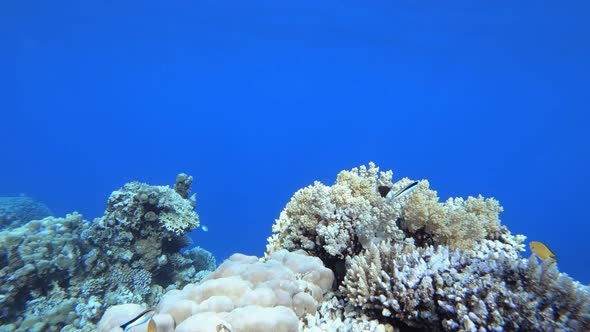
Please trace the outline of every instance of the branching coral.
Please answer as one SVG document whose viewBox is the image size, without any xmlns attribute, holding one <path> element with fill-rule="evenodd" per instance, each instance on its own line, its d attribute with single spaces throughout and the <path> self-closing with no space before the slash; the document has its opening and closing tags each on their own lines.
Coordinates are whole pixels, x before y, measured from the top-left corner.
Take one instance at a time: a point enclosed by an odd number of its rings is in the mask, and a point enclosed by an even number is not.
<svg viewBox="0 0 590 332">
<path fill-rule="evenodd" d="M 346 257 L 353 257 L 372 245 L 388 239 L 398 243 L 412 237 L 417 245 L 424 246 L 435 244 L 445 244 L 452 248 L 468 248 L 480 240 L 491 238 L 501 230 L 498 215 L 502 210 L 497 200 L 470 197 L 465 200 L 460 198 L 450 199 L 443 203 L 439 202 L 435 191 L 430 190 L 428 182 L 423 179 L 413 193 L 393 200 L 382 197 L 378 191 L 378 186 L 390 186 L 394 192 L 408 185 L 411 181 L 407 177 L 392 184 L 392 171 L 382 172 L 372 163 L 367 167 L 363 166 L 339 173 L 335 183 L 331 187 L 318 182 L 296 192 L 272 227 L 273 233 L 267 246 L 267 254 L 284 247 L 289 250 L 303 249 L 321 258 L 325 264 L 336 271 L 337 279 L 341 278 L 342 265 Z"/>
<path fill-rule="evenodd" d="M 412 234 L 422 231 L 431 236 L 433 243 L 442 244 L 455 248 L 469 248 L 477 241 L 485 238 L 499 230 L 500 224 L 498 216 L 502 209 L 498 201 L 492 198 L 484 199 L 481 195 L 476 198 L 470 196 L 466 200 L 461 198 L 451 198 L 440 204 L 436 191 L 429 189 L 429 182 L 425 180 L 420 182 L 419 186 L 413 194 L 409 196 L 403 210 L 400 226 Z"/>
<path fill-rule="evenodd" d="M 376 189 L 378 184 L 391 185 L 391 172 L 379 174 L 378 168 L 374 164 L 370 164 L 368 169 L 364 166 L 340 173 L 335 184 L 331 186 L 326 186 L 318 182 L 297 192 L 281 213 L 279 218 L 273 226 L 273 234 L 267 246 L 267 255 L 282 247 L 290 250 L 305 249 L 320 257 L 341 259 L 347 256 L 356 254 L 378 239 L 393 238 L 403 238 L 403 234 L 394 223 L 401 215 L 401 207 L 397 202 L 388 203 L 378 194 Z"/>
<path fill-rule="evenodd" d="M 341 289 L 351 304 L 366 311 L 373 311 L 374 315 L 397 326 L 409 326 L 431 331 L 477 330 L 481 328 L 494 331 L 516 330 L 537 331 L 553 331 L 562 330 L 585 331 L 590 329 L 590 297 L 581 286 L 565 275 L 561 274 L 547 261 L 541 268 L 534 258 L 528 261 L 520 258 L 517 249 L 500 241 L 483 240 L 472 249 L 451 252 L 445 246 L 418 248 L 411 243 L 392 243 L 388 241 L 373 246 L 366 252 L 350 260 L 350 268 Z"/>
<path fill-rule="evenodd" d="M 183 290 L 170 290 L 158 304 L 154 320 L 159 332 L 230 331 L 236 332 L 267 330 L 293 331 L 369 331 L 374 332 L 415 331 L 590 331 L 590 296 L 587 288 L 558 272 L 555 265 L 546 260 L 540 266 L 535 259 L 523 260 L 524 236 L 512 235 L 498 218 L 502 209 L 496 200 L 481 197 L 453 198 L 440 202 L 436 192 L 430 189 L 427 180 L 420 181 L 413 192 L 388 198 L 378 186 L 388 186 L 394 194 L 414 183 L 407 178 L 392 183 L 392 171 L 381 172 L 371 162 L 368 168 L 364 166 L 340 173 L 332 186 L 317 182 L 296 192 L 276 221 L 267 247 L 266 261 L 250 256 L 236 254 L 198 284 L 187 285 Z M 125 305 L 112 307 L 103 317 L 99 326 L 101 331 L 117 332 L 119 325 L 133 316 L 142 307 Z M 160 221 L 160 214 L 149 209 L 139 213 L 150 226 Z M 158 257 L 158 261 L 183 261 L 177 256 L 151 253 L 145 257 Z M 123 243 L 136 237 L 136 231 L 131 230 L 116 239 Z M 334 279 L 339 287 L 326 295 Z M 152 287 L 149 292 L 159 294 L 163 290 Z M 87 261 L 96 257 L 88 253 Z"/>
</svg>

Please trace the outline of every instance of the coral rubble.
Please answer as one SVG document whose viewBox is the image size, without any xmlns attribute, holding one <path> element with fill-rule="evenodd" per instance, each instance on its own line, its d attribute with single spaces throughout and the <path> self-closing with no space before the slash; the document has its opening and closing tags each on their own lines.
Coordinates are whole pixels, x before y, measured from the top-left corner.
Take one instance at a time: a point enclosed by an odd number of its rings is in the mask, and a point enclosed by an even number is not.
<svg viewBox="0 0 590 332">
<path fill-rule="evenodd" d="M 83 220 L 81 215 L 73 213 L 64 218 L 48 218 L 32 221 L 13 229 L 0 232 L 0 331 L 46 331 L 50 330 L 93 331 L 96 323 L 108 306 L 128 302 L 134 302 L 151 305 L 157 302 L 166 289 L 178 288 L 204 278 L 206 271 L 215 269 L 215 260 L 211 254 L 198 247 L 182 253 L 180 249 L 191 243 L 185 234 L 198 226 L 198 217 L 194 210 L 195 201 L 185 198 L 169 187 L 133 182 L 114 192 L 109 198 L 104 216 L 91 222 Z M 183 192 L 188 193 L 190 188 L 184 187 Z"/>
</svg>

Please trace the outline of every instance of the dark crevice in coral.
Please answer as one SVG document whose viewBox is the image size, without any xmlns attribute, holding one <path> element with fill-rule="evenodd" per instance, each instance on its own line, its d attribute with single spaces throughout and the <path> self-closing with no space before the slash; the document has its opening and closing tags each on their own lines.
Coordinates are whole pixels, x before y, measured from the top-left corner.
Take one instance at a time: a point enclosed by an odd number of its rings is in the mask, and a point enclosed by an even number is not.
<svg viewBox="0 0 590 332">
<path fill-rule="evenodd" d="M 7 253 L 3 255 L 0 255 L 0 266 L 5 267 L 3 266 L 8 266 L 8 253 Z"/>
<path fill-rule="evenodd" d="M 4 324 L 13 321 L 20 312 L 24 311 L 27 303 L 31 298 L 30 288 L 26 287 L 21 289 L 15 294 L 14 298 L 14 302 L 9 306 L 2 306 L 0 309 L 0 321 Z"/>
<path fill-rule="evenodd" d="M 187 236 L 183 235 L 184 236 L 178 236 L 170 239 L 166 239 L 162 240 L 162 252 L 165 253 L 174 253 L 179 252 L 184 248 L 191 245 L 193 242 L 191 238 Z"/>
<path fill-rule="evenodd" d="M 404 225 L 406 224 L 403 218 L 398 218 L 396 221 L 396 226 L 403 231 L 406 237 L 413 238 L 417 247 L 423 247 L 434 246 L 435 242 L 431 234 L 426 231 L 424 226 L 414 232 L 410 232 Z"/>
<path fill-rule="evenodd" d="M 431 327 L 414 327 L 407 324 L 402 321 L 396 319 L 392 319 L 390 323 L 391 325 L 397 327 L 399 332 L 435 332 L 442 331 L 439 329 L 435 329 Z"/>
<path fill-rule="evenodd" d="M 172 284 L 174 279 L 175 271 L 174 267 L 170 264 L 168 264 L 155 271 L 152 277 L 153 282 L 156 284 L 163 285 L 167 285 Z"/>
<path fill-rule="evenodd" d="M 415 322 L 411 322 L 411 325 L 406 321 L 393 317 L 386 317 L 382 315 L 381 309 L 374 308 L 370 309 L 365 308 L 361 311 L 369 318 L 378 320 L 382 324 L 388 324 L 395 327 L 396 331 L 403 332 L 437 332 L 444 331 L 443 326 L 438 326 L 431 324 L 422 324 Z"/>
</svg>

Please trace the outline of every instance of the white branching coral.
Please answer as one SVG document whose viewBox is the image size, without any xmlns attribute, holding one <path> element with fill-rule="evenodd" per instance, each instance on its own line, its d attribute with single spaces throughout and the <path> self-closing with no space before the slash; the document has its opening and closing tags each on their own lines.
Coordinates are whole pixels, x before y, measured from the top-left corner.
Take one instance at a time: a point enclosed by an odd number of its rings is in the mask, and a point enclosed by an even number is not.
<svg viewBox="0 0 590 332">
<path fill-rule="evenodd" d="M 320 256 L 325 256 L 342 258 L 357 253 L 364 248 L 368 248 L 371 243 L 387 238 L 403 239 L 404 235 L 394 223 L 401 215 L 401 204 L 387 202 L 378 194 L 377 185 L 395 186 L 391 183 L 392 172 L 379 172 L 379 169 L 371 162 L 368 169 L 364 166 L 339 173 L 336 182 L 333 186 L 327 186 L 317 181 L 312 185 L 297 191 L 273 226 L 273 234 L 267 247 L 267 255 L 282 248 L 291 250 L 302 249 L 314 252 Z"/>
<path fill-rule="evenodd" d="M 521 259 L 516 248 L 498 241 L 484 240 L 477 243 L 473 249 L 451 251 L 444 246 L 418 248 L 409 243 L 393 243 L 385 241 L 350 260 L 347 274 L 341 289 L 351 305 L 372 312 L 384 321 L 395 322 L 397 326 L 407 326 L 429 330 L 455 331 L 459 329 L 476 331 L 482 329 L 497 331 L 515 330 L 586 331 L 590 329 L 590 297 L 584 288 L 567 276 L 558 272 L 554 265 L 547 261 L 541 266 L 534 260 Z"/>
<path fill-rule="evenodd" d="M 491 238 L 501 230 L 498 215 L 503 210 L 494 198 L 484 199 L 483 197 L 451 198 L 441 204 L 435 191 L 429 189 L 429 183 L 425 180 L 420 181 L 416 190 L 408 195 L 393 199 L 388 199 L 381 196 L 378 190 L 379 186 L 388 186 L 394 193 L 413 182 L 406 178 L 392 183 L 393 171 L 381 172 L 374 163 L 369 163 L 369 168 L 363 166 L 339 173 L 335 183 L 330 187 L 319 182 L 297 191 L 273 225 L 273 233 L 267 246 L 267 255 L 282 248 L 291 250 L 304 249 L 323 259 L 326 263 L 328 259 L 343 260 L 347 257 L 351 257 L 383 240 L 402 241 L 407 238 L 413 238 L 418 245 L 444 244 L 453 248 L 469 248 L 480 240 Z"/>
</svg>

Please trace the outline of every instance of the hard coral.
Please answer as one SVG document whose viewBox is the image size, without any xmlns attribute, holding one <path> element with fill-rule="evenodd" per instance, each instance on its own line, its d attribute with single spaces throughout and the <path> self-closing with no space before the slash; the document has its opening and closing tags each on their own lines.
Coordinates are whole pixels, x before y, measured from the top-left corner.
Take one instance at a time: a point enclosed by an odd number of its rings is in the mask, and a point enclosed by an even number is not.
<svg viewBox="0 0 590 332">
<path fill-rule="evenodd" d="M 299 318 L 307 314 L 314 315 L 318 304 L 322 302 L 324 294 L 331 288 L 333 281 L 333 273 L 324 267 L 318 258 L 308 256 L 302 252 L 289 252 L 283 250 L 273 253 L 265 263 L 253 256 L 234 254 L 199 284 L 189 284 L 181 290 L 173 290 L 167 293 L 158 304 L 154 318 L 158 321 L 173 321 L 178 326 L 174 330 L 174 324 L 158 325 L 158 331 L 164 332 L 175 331 L 215 331 L 219 326 L 226 327 L 233 332 L 264 331 L 274 330 L 288 332 L 298 330 Z M 112 316 L 120 314 L 115 307 L 107 312 L 99 324 L 101 332 L 111 331 L 120 320 L 113 322 Z"/>
<path fill-rule="evenodd" d="M 455 248 L 467 248 L 474 245 L 476 241 L 486 238 L 499 230 L 500 224 L 498 216 L 502 209 L 497 200 L 492 198 L 484 199 L 481 195 L 476 198 L 470 196 L 465 200 L 461 198 L 451 198 L 440 204 L 436 191 L 429 189 L 429 181 L 423 180 L 413 194 L 408 197 L 404 207 L 400 226 L 412 235 L 422 231 L 431 236 L 433 243 L 446 245 Z"/>
<path fill-rule="evenodd" d="M 5 228 L 12 228 L 20 226 L 32 220 L 38 220 L 54 215 L 46 205 L 41 202 L 37 201 L 30 197 L 24 196 L 16 196 L 14 197 L 0 197 L 0 227 Z"/>
<path fill-rule="evenodd" d="M 482 240 L 473 249 L 452 251 L 443 246 L 418 248 L 411 243 L 393 243 L 386 241 L 372 247 L 363 254 L 352 259 L 341 289 L 351 305 L 369 312 L 383 322 L 389 322 L 396 326 L 407 326 L 428 331 L 482 330 L 503 331 L 509 330 L 544 331 L 570 330 L 577 331 L 590 331 L 590 297 L 581 286 L 565 275 L 559 274 L 553 265 L 546 263 L 541 269 L 534 259 L 529 261 L 520 258 L 517 250 L 511 246 L 498 241 Z"/>
<path fill-rule="evenodd" d="M 331 187 L 318 182 L 296 192 L 272 227 L 273 233 L 268 240 L 267 255 L 281 248 L 290 250 L 303 249 L 322 259 L 327 266 L 336 271 L 338 281 L 343 275 L 343 263 L 347 257 L 353 257 L 375 244 L 387 239 L 400 243 L 409 237 L 419 245 L 445 244 L 453 248 L 467 248 L 484 239 L 490 238 L 500 230 L 498 214 L 503 210 L 496 200 L 470 197 L 465 200 L 459 198 L 451 199 L 439 204 L 436 192 L 429 189 L 427 180 L 420 181 L 417 189 L 409 195 L 389 200 L 378 193 L 378 186 L 389 186 L 395 192 L 412 182 L 406 178 L 392 183 L 392 171 L 382 172 L 371 162 L 368 168 L 364 166 L 339 173 L 335 182 Z"/>
<path fill-rule="evenodd" d="M 377 193 L 377 184 L 391 185 L 391 172 L 380 172 L 372 162 L 368 169 L 364 166 L 347 171 L 340 172 L 334 185 L 327 186 L 317 182 L 296 192 L 273 226 L 273 234 L 267 246 L 267 255 L 281 248 L 290 250 L 304 249 L 320 257 L 344 259 L 344 257 L 356 254 L 376 240 L 388 238 L 402 238 L 403 234 L 394 223 L 401 215 L 401 206 L 396 203 L 388 203 Z"/>
<path fill-rule="evenodd" d="M 185 233 L 198 225 L 198 217 L 193 209 L 194 201 L 182 198 L 177 192 L 165 186 L 154 186 L 133 182 L 114 192 L 109 199 L 105 215 L 90 222 L 83 220 L 79 214 L 72 214 L 64 218 L 48 218 L 28 222 L 22 226 L 0 232 L 0 331 L 36 331 L 63 330 L 94 331 L 96 322 L 108 305 L 134 301 L 150 305 L 158 302 L 165 288 L 183 287 L 186 283 L 201 280 L 207 272 L 203 269 L 213 270 L 215 263 L 212 255 L 200 248 L 183 253 L 179 250 L 187 243 Z"/>
<path fill-rule="evenodd" d="M 153 186 L 138 182 L 131 182 L 126 184 L 120 189 L 113 192 L 109 198 L 102 224 L 115 225 L 124 223 L 126 228 L 138 230 L 152 229 L 163 230 L 164 237 L 171 238 L 177 235 L 181 235 L 199 226 L 199 219 L 190 200 L 182 197 L 179 193 L 168 186 Z M 183 188 L 184 192 L 188 192 L 189 188 Z"/>
</svg>

